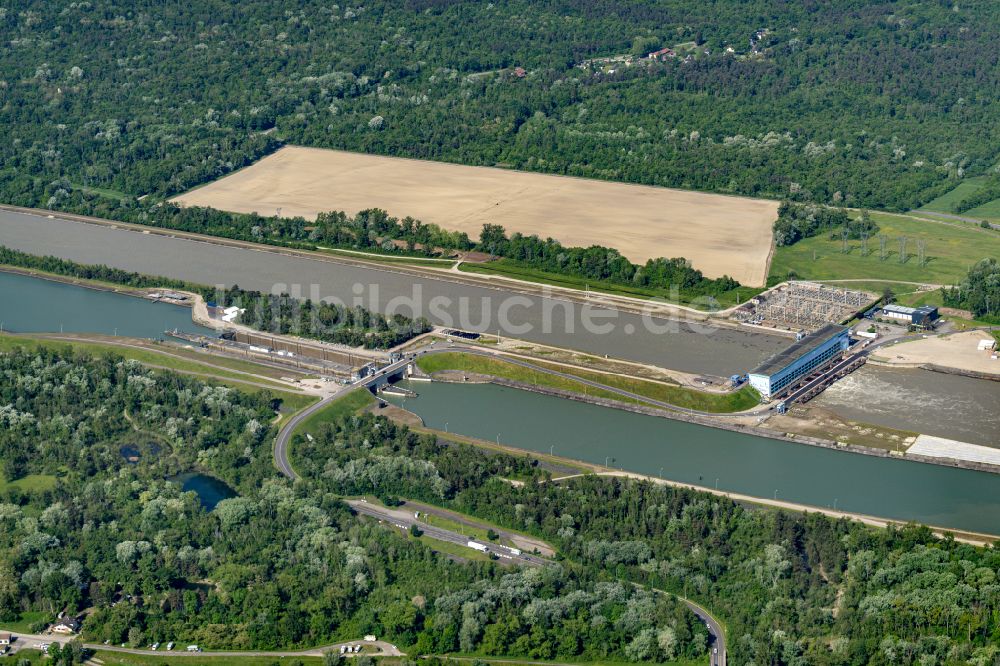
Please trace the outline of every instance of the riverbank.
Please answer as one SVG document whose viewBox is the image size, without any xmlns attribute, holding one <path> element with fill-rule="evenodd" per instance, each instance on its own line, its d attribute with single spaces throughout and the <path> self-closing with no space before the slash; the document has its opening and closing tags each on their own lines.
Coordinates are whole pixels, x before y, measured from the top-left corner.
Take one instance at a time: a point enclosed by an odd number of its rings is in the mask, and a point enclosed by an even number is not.
<svg viewBox="0 0 1000 666">
<path fill-rule="evenodd" d="M 216 332 L 231 330 L 253 336 L 263 336 L 290 349 L 312 348 L 327 351 L 333 354 L 347 354 L 361 358 L 365 361 L 383 360 L 387 352 L 348 346 L 285 334 L 267 332 L 234 322 L 227 322 L 211 316 L 206 299 L 199 293 L 180 288 L 148 287 L 133 287 L 97 280 L 64 275 L 0 263 L 0 273 L 6 273 L 84 288 L 94 291 L 111 293 L 138 298 L 155 303 L 162 303 L 190 309 L 192 323 Z M 184 295 L 184 300 L 164 295 L 166 293 Z M 415 342 L 415 338 L 402 345 Z"/>
<path fill-rule="evenodd" d="M 792 443 L 875 457 L 902 459 L 921 463 L 996 474 L 1000 474 L 1000 465 L 977 461 L 923 455 L 847 443 L 806 435 L 773 430 L 759 426 L 760 422 L 756 416 L 736 414 L 723 420 L 719 418 L 663 409 L 636 402 L 628 402 L 598 395 L 590 395 L 548 386 L 543 386 L 480 373 L 473 380 L 539 394 L 546 395 L 644 415 L 681 421 L 689 423 Z M 437 381 L 456 384 L 465 383 L 458 374 L 444 377 L 438 376 Z M 745 421 L 739 422 L 733 417 L 742 417 Z"/>
<path fill-rule="evenodd" d="M 900 342 L 884 348 L 873 354 L 872 359 L 881 363 L 903 367 L 921 367 L 938 372 L 948 372 L 978 378 L 1000 381 L 1000 363 L 993 349 L 983 350 L 978 348 L 981 341 L 987 341 L 994 345 L 998 343 L 989 331 L 973 330 L 930 336 Z"/>
<path fill-rule="evenodd" d="M 555 294 L 560 298 L 599 307 L 613 307 L 623 311 L 685 321 L 711 321 L 713 325 L 740 330 L 744 325 L 727 319 L 742 303 L 716 310 L 691 307 L 654 298 L 640 298 L 626 295 L 601 293 L 553 284 L 541 283 L 499 275 L 481 275 L 466 273 L 452 267 L 442 268 L 397 262 L 395 266 L 388 266 L 389 262 L 365 258 L 359 254 L 332 254 L 331 248 L 312 250 L 277 244 L 272 245 L 179 230 L 118 221 L 70 213 L 0 204 L 0 211 L 40 217 L 50 220 L 63 220 L 120 230 L 136 232 L 145 235 L 187 240 L 222 246 L 349 265 L 376 268 L 383 271 L 430 278 L 498 290 L 508 290 L 514 293 L 549 296 Z M 748 300 L 761 289 L 746 287 Z"/>
<path fill-rule="evenodd" d="M 0 207 L 0 244 L 29 254 L 52 255 L 79 263 L 96 264 L 199 284 L 234 286 L 270 293 L 276 289 L 298 292 L 314 301 L 330 300 L 379 312 L 428 318 L 433 325 L 507 336 L 598 355 L 674 368 L 681 371 L 725 377 L 757 364 L 787 346 L 787 340 L 743 327 L 679 319 L 660 305 L 620 304 L 582 293 L 570 294 L 544 288 L 476 280 L 443 272 L 366 262 L 346 257 L 243 242 L 153 228 L 78 220 L 34 211 L 16 212 Z M 510 304 L 516 304 L 517 322 L 510 321 Z"/>
<path fill-rule="evenodd" d="M 150 294 L 158 290 L 150 288 L 135 288 L 96 280 L 92 280 L 60 275 L 33 269 L 28 269 L 0 263 L 0 273 L 8 273 L 71 285 L 92 290 L 110 292 L 135 297 L 148 299 Z M 174 305 L 190 307 L 190 304 L 170 302 Z"/>
<path fill-rule="evenodd" d="M 657 476 L 627 471 L 574 458 L 496 443 L 440 430 L 427 426 L 418 414 L 394 405 L 380 411 L 391 419 L 420 431 L 433 434 L 444 439 L 448 439 L 483 448 L 517 454 L 530 454 L 544 464 L 575 467 L 581 471 L 553 477 L 551 482 L 561 482 L 593 474 L 633 479 L 706 493 L 751 505 L 805 513 L 819 513 L 830 517 L 854 520 L 879 528 L 908 525 L 907 521 L 884 518 L 868 514 L 757 496 L 668 479 Z M 930 526 L 937 536 L 953 535 L 957 541 L 978 546 L 985 546 L 994 543 L 1000 536 L 984 533 Z"/>
</svg>

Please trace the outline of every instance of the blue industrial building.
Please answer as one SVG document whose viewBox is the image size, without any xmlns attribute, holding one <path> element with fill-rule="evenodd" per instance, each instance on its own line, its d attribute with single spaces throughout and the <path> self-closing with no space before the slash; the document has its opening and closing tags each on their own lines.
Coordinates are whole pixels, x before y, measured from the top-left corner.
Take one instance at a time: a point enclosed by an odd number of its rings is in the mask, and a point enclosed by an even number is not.
<svg viewBox="0 0 1000 666">
<path fill-rule="evenodd" d="M 848 327 L 832 324 L 827 324 L 818 330 L 803 337 L 781 352 L 773 356 L 749 373 L 749 383 L 764 397 L 769 398 L 791 385 L 798 379 L 808 374 L 848 348 L 850 344 Z"/>
</svg>

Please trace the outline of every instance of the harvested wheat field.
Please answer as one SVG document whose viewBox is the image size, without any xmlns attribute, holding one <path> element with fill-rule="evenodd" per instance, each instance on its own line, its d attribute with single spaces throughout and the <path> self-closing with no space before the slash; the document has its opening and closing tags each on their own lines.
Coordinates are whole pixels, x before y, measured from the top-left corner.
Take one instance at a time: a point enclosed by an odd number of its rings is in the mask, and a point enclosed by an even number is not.
<svg viewBox="0 0 1000 666">
<path fill-rule="evenodd" d="M 175 198 L 180 204 L 267 215 L 302 216 L 311 220 L 321 211 L 342 210 L 350 214 L 366 208 L 382 208 L 398 218 L 408 215 L 446 229 L 464 231 L 476 240 L 484 223 L 501 224 L 510 232 L 551 237 L 568 246 L 604 245 L 615 248 L 635 263 L 658 257 L 685 257 L 710 278 L 728 274 L 745 285 L 759 286 L 765 283 L 771 243 L 771 226 L 777 215 L 778 202 L 610 182 L 301 147 L 285 147 L 247 168 Z"/>
</svg>

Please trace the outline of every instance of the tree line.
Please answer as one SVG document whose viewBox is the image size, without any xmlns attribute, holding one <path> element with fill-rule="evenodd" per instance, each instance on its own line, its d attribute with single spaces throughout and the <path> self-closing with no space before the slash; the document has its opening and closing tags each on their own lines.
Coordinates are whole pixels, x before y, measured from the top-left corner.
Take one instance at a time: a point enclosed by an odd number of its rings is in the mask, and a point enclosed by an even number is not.
<svg viewBox="0 0 1000 666">
<path fill-rule="evenodd" d="M 360 306 L 350 307 L 327 302 L 315 303 L 310 299 L 301 300 L 286 294 L 269 294 L 236 286 L 224 289 L 158 276 L 151 276 L 101 265 L 86 265 L 52 256 L 35 256 L 0 245 L 0 264 L 42 271 L 58 275 L 113 283 L 136 288 L 158 288 L 183 290 L 199 294 L 208 302 L 224 307 L 235 306 L 243 309 L 238 318 L 238 323 L 264 332 L 295 335 L 350 346 L 361 346 L 371 349 L 384 349 L 398 345 L 432 329 L 426 318 L 413 319 L 399 314 L 388 316 L 372 312 Z"/>
<path fill-rule="evenodd" d="M 958 214 L 964 213 L 996 199 L 1000 199 L 1000 175 L 994 172 L 988 176 L 982 184 L 973 192 L 954 203 L 952 207 L 952 211 Z"/>
<path fill-rule="evenodd" d="M 775 242 L 779 246 L 789 246 L 803 239 L 828 232 L 831 239 L 841 238 L 846 231 L 848 239 L 871 238 L 879 232 L 879 226 L 871 218 L 869 212 L 863 211 L 857 218 L 852 218 L 845 209 L 808 204 L 797 204 L 786 200 L 781 203 L 778 210 L 778 217 L 773 226 Z"/>
</svg>

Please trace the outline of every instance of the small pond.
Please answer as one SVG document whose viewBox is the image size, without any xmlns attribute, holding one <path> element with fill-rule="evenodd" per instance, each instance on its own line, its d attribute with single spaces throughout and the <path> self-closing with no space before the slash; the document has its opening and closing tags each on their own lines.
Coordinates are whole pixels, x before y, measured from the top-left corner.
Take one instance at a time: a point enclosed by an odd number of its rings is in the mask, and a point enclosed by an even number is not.
<svg viewBox="0 0 1000 666">
<path fill-rule="evenodd" d="M 202 505 L 208 511 L 213 510 L 220 501 L 237 496 L 237 493 L 224 482 L 212 476 L 193 472 L 176 475 L 168 480 L 180 484 L 183 491 L 193 491 L 197 494 Z"/>
</svg>

